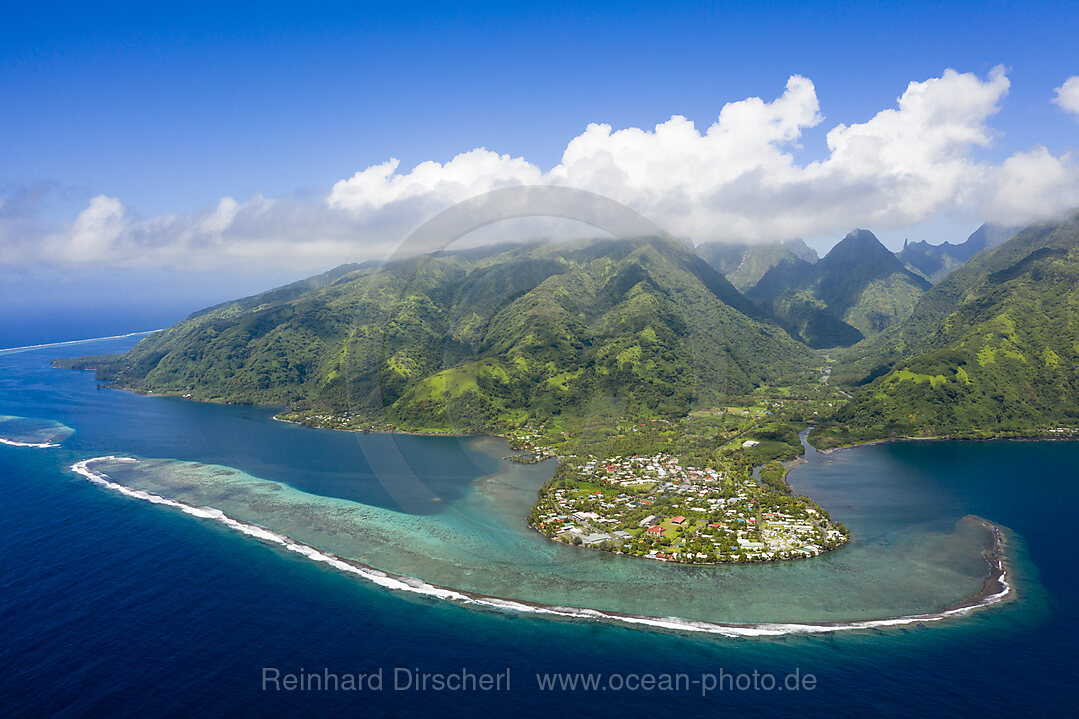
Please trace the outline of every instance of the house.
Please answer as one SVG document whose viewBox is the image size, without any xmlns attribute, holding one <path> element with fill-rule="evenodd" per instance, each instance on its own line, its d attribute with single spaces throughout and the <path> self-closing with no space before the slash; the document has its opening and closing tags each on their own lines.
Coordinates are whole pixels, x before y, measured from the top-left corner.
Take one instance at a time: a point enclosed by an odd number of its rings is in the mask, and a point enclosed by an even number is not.
<svg viewBox="0 0 1079 719">
<path fill-rule="evenodd" d="M 607 541 L 612 539 L 611 535 L 604 533 L 593 533 L 582 536 L 582 543 L 586 545 L 592 545 Z"/>
<path fill-rule="evenodd" d="M 747 440 L 742 443 L 742 448 L 751 448 L 759 445 L 759 441 L 753 440 Z"/>
<path fill-rule="evenodd" d="M 676 525 L 680 525 L 684 523 L 686 518 L 683 516 L 677 516 L 671 519 L 671 523 Z"/>
<path fill-rule="evenodd" d="M 663 534 L 665 530 L 662 526 L 654 526 L 647 528 L 646 532 L 655 536 L 658 536 Z"/>
</svg>

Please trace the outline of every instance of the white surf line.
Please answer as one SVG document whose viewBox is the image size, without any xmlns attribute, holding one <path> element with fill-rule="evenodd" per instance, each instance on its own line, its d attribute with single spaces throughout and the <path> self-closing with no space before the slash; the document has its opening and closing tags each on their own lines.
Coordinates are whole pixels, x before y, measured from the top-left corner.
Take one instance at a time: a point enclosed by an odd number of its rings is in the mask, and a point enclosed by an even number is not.
<svg viewBox="0 0 1079 719">
<path fill-rule="evenodd" d="M 51 448 L 61 446 L 57 443 L 30 443 L 7 439 L 0 437 L 0 444 L 3 444 L 16 447 L 48 448 Z"/>
<path fill-rule="evenodd" d="M 108 456 L 83 460 L 71 466 L 71 470 L 98 485 L 131 497 L 177 508 L 190 515 L 219 522 L 243 534 L 277 545 L 344 572 L 358 576 L 386 589 L 409 592 L 460 603 L 501 610 L 569 618 L 618 622 L 664 630 L 720 635 L 733 638 L 768 637 L 802 634 L 819 634 L 893 627 L 932 622 L 965 615 L 972 611 L 1001 601 L 1012 592 L 1003 562 L 1002 538 L 998 529 L 991 525 L 996 539 L 995 556 L 989 563 L 994 571 L 983 586 L 983 590 L 969 600 L 939 612 L 889 618 L 841 622 L 731 624 L 605 611 L 583 608 L 542 604 L 485 595 L 431 584 L 415 578 L 388 573 L 329 553 L 259 526 L 238 520 L 215 508 L 199 507 L 114 482 L 105 474 L 88 469 L 91 463 L 101 461 L 138 462 L 135 458 Z M 999 585 L 999 591 L 987 595 L 984 588 L 995 580 Z"/>
<path fill-rule="evenodd" d="M 61 346 L 78 344 L 90 342 L 124 338 L 152 334 L 163 330 L 161 329 L 138 331 L 120 335 L 74 340 L 7 348 L 0 348 L 0 353 L 6 353 Z"/>
</svg>

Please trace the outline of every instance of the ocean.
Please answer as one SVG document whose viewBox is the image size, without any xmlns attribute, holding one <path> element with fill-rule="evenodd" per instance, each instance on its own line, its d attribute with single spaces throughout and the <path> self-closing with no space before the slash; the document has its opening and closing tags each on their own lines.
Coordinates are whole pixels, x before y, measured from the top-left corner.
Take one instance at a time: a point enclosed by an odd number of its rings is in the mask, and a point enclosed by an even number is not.
<svg viewBox="0 0 1079 719">
<path fill-rule="evenodd" d="M 685 568 L 557 546 L 526 530 L 521 513 L 553 466 L 512 465 L 498 439 L 361 435 L 308 429 L 272 420 L 273 408 L 217 406 L 98 388 L 92 374 L 50 369 L 50 358 L 124 350 L 138 337 L 0 353 L 0 439 L 0 524 L 0 695 L 8 715 L 328 715 L 349 712 L 375 716 L 475 714 L 635 716 L 653 712 L 702 710 L 717 715 L 804 716 L 1059 716 L 1076 712 L 1076 582 L 1070 514 L 1076 506 L 1079 444 L 1072 442 L 913 442 L 872 446 L 811 458 L 789 476 L 796 489 L 812 496 L 856 534 L 851 546 L 812 560 L 740 567 Z M 692 631 L 674 621 L 634 626 L 605 616 L 621 612 L 707 623 L 821 623 L 935 612 L 979 590 L 987 568 L 979 553 L 988 541 L 971 514 L 1004 527 L 1010 594 L 1005 600 L 956 618 L 857 631 L 716 634 Z M 418 578 L 406 592 L 390 581 L 373 581 L 272 540 L 260 540 L 216 520 L 109 490 L 70 469 L 78 461 L 106 456 L 130 457 L 139 461 L 96 465 L 125 486 L 225 511 L 226 516 L 396 577 Z M 605 614 L 557 616 L 431 596 L 419 590 L 431 585 L 514 601 L 521 606 L 561 605 Z"/>
</svg>

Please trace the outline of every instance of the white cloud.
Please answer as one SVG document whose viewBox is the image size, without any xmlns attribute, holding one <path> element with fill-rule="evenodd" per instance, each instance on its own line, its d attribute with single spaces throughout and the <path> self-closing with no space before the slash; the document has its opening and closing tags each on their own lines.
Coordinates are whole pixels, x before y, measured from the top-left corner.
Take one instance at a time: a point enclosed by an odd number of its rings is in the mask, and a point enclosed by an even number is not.
<svg viewBox="0 0 1079 719">
<path fill-rule="evenodd" d="M 1071 76 L 1062 85 L 1054 90 L 1055 95 L 1052 101 L 1065 111 L 1079 116 L 1079 76 Z"/>
<path fill-rule="evenodd" d="M 272 264 L 314 270 L 337 262 L 384 256 L 414 228 L 436 212 L 466 198 L 500 187 L 527 184 L 557 184 L 593 191 L 628 204 L 675 235 L 704 240 L 767 241 L 802 236 L 842 235 L 854 225 L 884 230 L 924 223 L 947 213 L 1016 224 L 1079 206 L 1079 170 L 1070 155 L 1054 156 L 1042 146 L 1014 154 L 996 165 L 977 159 L 977 150 L 993 146 L 999 136 L 988 123 L 1008 94 L 1010 82 L 1000 67 L 984 78 L 947 69 L 940 77 L 910 83 L 895 104 L 862 123 L 834 125 L 826 134 L 828 154 L 822 160 L 801 164 L 797 158 L 803 133 L 823 121 L 814 84 L 795 74 L 775 100 L 751 98 L 725 104 L 714 123 L 703 131 L 678 114 L 651 129 L 614 129 L 608 124 L 592 124 L 568 143 L 558 164 L 546 171 L 524 159 L 477 148 L 442 163 L 428 161 L 402 173 L 396 158 L 374 165 L 338 182 L 318 201 L 256 196 L 243 203 L 227 197 L 208 212 L 138 219 L 115 198 L 98 197 L 69 225 L 51 232 L 43 242 L 24 238 L 16 252 L 2 246 L 0 261 L 114 262 L 200 266 Z M 1076 77 L 1059 88 L 1056 102 L 1064 107 L 1079 89 Z M 12 232 L 3 230 L 4 207 L 0 206 L 0 241 L 10 246 Z"/>
<path fill-rule="evenodd" d="M 396 158 L 356 173 L 353 177 L 335 183 L 327 201 L 331 207 L 359 210 L 376 210 L 389 204 L 416 198 L 423 198 L 439 204 L 448 205 L 478 194 L 506 186 L 539 183 L 542 179 L 542 171 L 522 158 L 513 158 L 508 155 L 499 155 L 484 148 L 479 148 L 458 155 L 444 165 L 430 160 L 420 164 L 407 174 L 396 174 L 400 163 Z"/>
<path fill-rule="evenodd" d="M 985 215 L 988 220 L 1004 225 L 1016 226 L 1030 220 L 1030 208 L 1043 206 L 1064 209 L 1074 208 L 1078 203 L 1076 189 L 1079 185 L 1079 168 L 1068 156 L 1054 157 L 1044 146 L 1038 146 L 1029 152 L 1015 154 L 1005 160 L 1000 167 L 994 168 L 987 182 L 989 194 L 987 198 Z"/>
<path fill-rule="evenodd" d="M 383 242 L 364 242 L 355 221 L 339 212 L 327 209 L 322 201 L 306 202 L 290 198 L 270 200 L 257 195 L 241 203 L 227 196 L 212 211 L 138 218 L 116 198 L 97 195 L 71 223 L 46 233 L 3 231 L 18 224 L 33 229 L 25 217 L 7 219 L 0 214 L 0 265 L 60 264 L 65 265 L 104 264 L 131 266 L 165 266 L 195 269 L 224 269 L 257 270 L 272 268 L 291 268 L 298 272 L 313 271 L 341 262 L 386 254 L 392 247 L 387 232 Z"/>
<path fill-rule="evenodd" d="M 65 260 L 71 262 L 90 262 L 112 258 L 114 249 L 123 241 L 129 224 L 126 218 L 123 204 L 116 198 L 99 195 L 91 199 L 89 206 L 78 215 L 72 224 L 61 232 L 46 238 L 44 245 L 50 253 L 54 252 Z"/>
</svg>

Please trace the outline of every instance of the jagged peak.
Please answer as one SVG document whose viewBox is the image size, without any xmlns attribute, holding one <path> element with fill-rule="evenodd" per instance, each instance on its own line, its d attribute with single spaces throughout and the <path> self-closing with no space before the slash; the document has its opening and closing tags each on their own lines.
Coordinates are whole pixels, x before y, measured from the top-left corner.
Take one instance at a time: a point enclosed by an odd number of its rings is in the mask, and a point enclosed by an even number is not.
<svg viewBox="0 0 1079 719">
<path fill-rule="evenodd" d="M 861 262 L 867 259 L 876 259 L 901 265 L 895 257 L 871 231 L 863 229 L 856 229 L 849 233 L 826 254 L 821 262 L 826 264 L 845 263 L 855 261 Z"/>
</svg>

